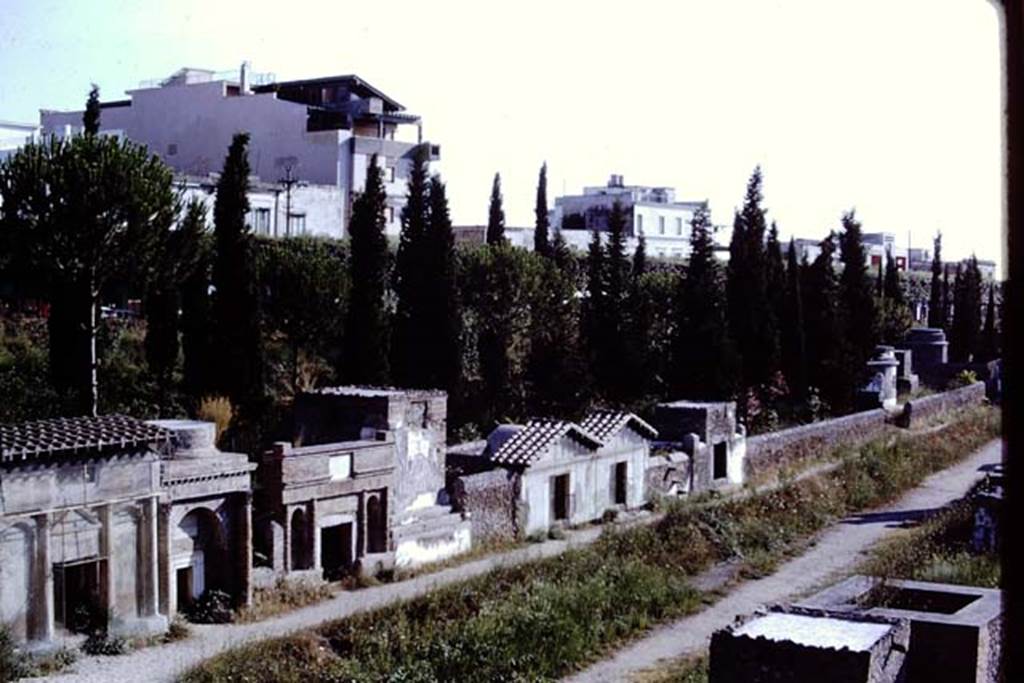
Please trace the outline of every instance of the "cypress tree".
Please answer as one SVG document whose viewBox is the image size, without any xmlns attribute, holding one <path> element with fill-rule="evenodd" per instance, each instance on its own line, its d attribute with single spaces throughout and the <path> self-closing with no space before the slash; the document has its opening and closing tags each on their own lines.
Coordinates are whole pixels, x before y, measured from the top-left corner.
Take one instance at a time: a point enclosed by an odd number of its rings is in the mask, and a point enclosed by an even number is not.
<svg viewBox="0 0 1024 683">
<path fill-rule="evenodd" d="M 729 331 L 726 315 L 727 304 L 721 267 L 714 254 L 713 226 L 707 208 L 704 204 L 695 212 L 691 221 L 691 253 L 685 275 L 680 281 L 676 304 L 676 322 L 670 372 L 674 395 L 697 400 L 724 400 L 734 397 L 738 382 L 739 362 Z"/>
<path fill-rule="evenodd" d="M 549 238 L 549 224 L 547 200 L 547 170 L 545 162 L 540 169 L 535 204 L 535 218 L 534 251 L 540 255 L 551 256 L 551 244 Z"/>
<path fill-rule="evenodd" d="M 213 367 L 217 372 L 217 389 L 229 397 L 236 406 L 251 407 L 263 397 L 263 356 L 256 266 L 250 231 L 245 219 L 250 207 L 248 198 L 250 169 L 247 150 L 250 135 L 238 132 L 233 138 L 217 185 L 214 212 L 215 253 L 213 267 L 213 348 L 221 350 Z"/>
<path fill-rule="evenodd" d="M 85 135 L 95 135 L 99 133 L 101 110 L 99 96 L 99 89 L 96 84 L 92 84 L 83 115 L 83 127 Z"/>
<path fill-rule="evenodd" d="M 428 157 L 426 144 L 416 148 L 408 185 L 407 201 L 401 215 L 402 226 L 394 273 L 394 288 L 397 295 L 397 303 L 393 326 L 391 368 L 392 380 L 401 387 L 429 388 L 431 370 L 429 352 L 420 338 L 436 322 L 430 319 L 427 288 L 438 275 L 431 268 L 428 239 L 428 226 L 430 219 L 428 192 Z"/>
<path fill-rule="evenodd" d="M 943 289 L 942 278 L 944 270 L 941 258 L 941 232 L 936 235 L 934 242 L 934 251 L 931 270 L 932 275 L 929 302 L 928 323 L 929 328 L 945 328 Z"/>
<path fill-rule="evenodd" d="M 591 233 L 587 259 L 587 295 L 585 300 L 581 319 L 588 360 L 588 366 L 592 368 L 595 380 L 599 381 L 600 365 L 603 359 L 603 350 L 602 345 L 605 341 L 603 336 L 604 322 L 602 318 L 606 310 L 605 302 L 608 285 L 605 251 L 601 242 L 600 233 L 595 229 Z"/>
<path fill-rule="evenodd" d="M 879 281 L 881 290 L 877 308 L 879 315 L 879 330 L 881 338 L 885 343 L 894 344 L 902 340 L 913 322 L 912 316 L 904 295 L 902 279 L 890 249 L 886 254 L 884 276 L 884 282 Z"/>
<path fill-rule="evenodd" d="M 902 278 L 896 264 L 891 250 L 888 250 L 886 255 L 883 293 L 886 300 L 901 305 L 905 304 L 905 297 L 903 289 Z"/>
<path fill-rule="evenodd" d="M 350 230 L 350 277 L 352 286 L 344 333 L 341 374 L 345 381 L 353 384 L 384 385 L 389 382 L 387 327 L 385 300 L 387 285 L 388 254 L 385 227 L 386 194 L 384 189 L 382 172 L 374 153 L 368 167 L 365 189 L 354 201 Z"/>
<path fill-rule="evenodd" d="M 552 256 L 557 265 L 561 268 L 566 268 L 571 264 L 575 264 L 575 260 L 560 230 L 555 230 L 552 242 Z"/>
<path fill-rule="evenodd" d="M 806 398 L 808 377 L 807 368 L 807 357 L 803 300 L 804 296 L 801 285 L 802 273 L 796 254 L 795 242 L 791 239 L 787 253 L 787 262 L 780 333 L 782 366 L 787 382 L 795 398 L 801 401 Z"/>
<path fill-rule="evenodd" d="M 955 362 L 971 362 L 979 351 L 979 335 L 981 331 L 981 309 L 982 305 L 981 276 L 976 257 L 972 255 L 964 268 L 958 263 L 954 292 L 955 299 L 950 343 L 950 357 Z"/>
<path fill-rule="evenodd" d="M 735 216 L 727 275 L 728 317 L 730 328 L 741 358 L 741 394 L 745 394 L 747 389 L 766 385 L 778 369 L 778 336 L 772 318 L 771 305 L 767 295 L 766 251 L 765 244 L 766 227 L 761 193 L 762 179 L 760 167 L 756 167 L 748 183 L 743 208 Z"/>
<path fill-rule="evenodd" d="M 642 230 L 637 237 L 637 247 L 633 254 L 632 271 L 635 279 L 641 276 L 647 271 L 646 252 L 646 240 Z"/>
<path fill-rule="evenodd" d="M 195 406 L 203 396 L 214 390 L 211 362 L 211 302 L 210 291 L 213 250 L 211 236 L 207 230 L 205 207 L 197 201 L 189 204 L 181 229 L 189 236 L 182 238 L 189 243 L 194 241 L 196 249 L 194 266 L 186 275 L 181 286 L 181 344 L 183 360 L 182 373 L 182 390 Z"/>
<path fill-rule="evenodd" d="M 846 342 L 847 355 L 842 368 L 842 377 L 847 385 L 846 390 L 848 402 L 840 402 L 843 409 L 851 407 L 854 394 L 867 372 L 866 363 L 872 355 L 878 340 L 875 303 L 867 274 L 866 257 L 862 241 L 861 225 L 857 220 L 852 209 L 841 217 L 843 230 L 840 234 L 840 257 L 843 267 L 839 282 L 839 303 L 843 335 Z"/>
<path fill-rule="evenodd" d="M 940 314 L 941 318 L 941 327 L 949 334 L 951 330 L 951 323 L 953 303 L 953 294 L 949 279 L 950 268 L 944 264 L 943 269 L 942 290 Z"/>
<path fill-rule="evenodd" d="M 426 241 L 428 278 L 425 284 L 426 302 L 425 326 L 423 330 L 426 367 L 425 386 L 444 388 L 450 395 L 457 394 L 462 374 L 462 314 L 457 279 L 457 264 L 452 227 L 445 185 L 437 175 L 430 179 L 429 198 L 430 202 L 429 221 Z"/>
<path fill-rule="evenodd" d="M 835 250 L 835 232 L 820 243 L 821 250 L 819 254 L 806 270 L 806 283 L 801 283 L 805 301 L 804 310 L 809 383 L 820 390 L 822 398 L 828 408 L 842 406 L 849 401 L 848 388 L 839 373 L 841 360 L 845 353 L 846 340 L 843 335 L 840 312 L 838 308 L 839 284 L 833 264 L 833 257 Z"/>
<path fill-rule="evenodd" d="M 501 244 L 505 242 L 505 216 L 503 208 L 503 199 L 501 191 L 500 173 L 495 173 L 491 192 L 486 235 L 486 244 L 493 245 Z"/>
<path fill-rule="evenodd" d="M 766 294 L 770 304 L 771 326 L 778 336 L 780 360 L 781 360 L 781 335 L 780 328 L 784 313 L 786 278 L 785 267 L 776 222 L 772 221 L 768 234 L 765 249 L 765 260 Z"/>
<path fill-rule="evenodd" d="M 630 263 L 626 253 L 626 221 L 621 204 L 617 200 L 613 205 L 608 219 L 609 233 L 606 255 L 607 291 L 604 299 L 605 311 L 599 316 L 602 322 L 601 339 L 602 352 L 598 368 L 598 377 L 602 379 L 609 396 L 619 400 L 625 399 L 629 392 L 630 379 L 627 365 L 628 352 L 625 335 L 626 325 L 629 315 L 627 308 L 630 288 Z"/>
<path fill-rule="evenodd" d="M 1000 346 L 997 328 L 996 319 L 995 292 L 996 286 L 995 281 L 989 284 L 984 326 L 980 343 L 980 360 L 989 361 L 1000 357 Z"/>
<path fill-rule="evenodd" d="M 884 284 L 884 280 L 887 276 L 886 266 L 888 265 L 882 260 L 880 260 L 878 265 L 875 286 L 875 295 L 877 299 L 884 299 L 886 295 Z"/>
</svg>

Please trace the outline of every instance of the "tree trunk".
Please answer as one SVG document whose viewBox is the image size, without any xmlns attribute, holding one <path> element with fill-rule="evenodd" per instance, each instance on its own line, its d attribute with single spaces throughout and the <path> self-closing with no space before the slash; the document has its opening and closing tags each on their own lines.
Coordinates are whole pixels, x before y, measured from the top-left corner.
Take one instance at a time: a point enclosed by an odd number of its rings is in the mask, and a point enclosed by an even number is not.
<svg viewBox="0 0 1024 683">
<path fill-rule="evenodd" d="M 94 291 L 90 295 L 89 319 L 87 326 L 87 331 L 89 339 L 89 356 L 90 360 L 89 379 L 89 405 L 88 414 L 94 417 L 98 416 L 98 362 L 96 341 L 97 333 L 97 304 L 99 293 Z"/>
</svg>

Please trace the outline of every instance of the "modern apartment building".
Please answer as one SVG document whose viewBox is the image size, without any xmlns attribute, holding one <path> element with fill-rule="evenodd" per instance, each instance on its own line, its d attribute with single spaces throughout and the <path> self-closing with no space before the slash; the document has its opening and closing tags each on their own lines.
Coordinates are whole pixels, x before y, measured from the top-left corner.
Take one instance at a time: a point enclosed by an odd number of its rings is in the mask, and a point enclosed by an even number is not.
<svg viewBox="0 0 1024 683">
<path fill-rule="evenodd" d="M 0 162 L 27 143 L 38 139 L 39 127 L 33 124 L 31 124 L 0 120 Z"/>
<path fill-rule="evenodd" d="M 690 252 L 690 222 L 698 208 L 706 206 L 706 202 L 676 201 L 674 189 L 666 187 L 626 186 L 621 175 L 612 175 L 606 186 L 585 187 L 582 195 L 569 195 L 556 198 L 550 221 L 553 227 L 560 230 L 567 243 L 575 249 L 585 250 L 591 239 L 591 232 L 596 230 L 605 239 L 608 231 L 608 218 L 615 201 L 621 205 L 626 217 L 627 249 L 630 254 L 635 250 L 639 235 L 645 236 L 647 253 L 652 256 L 666 258 L 685 258 Z"/>
<path fill-rule="evenodd" d="M 375 153 L 384 172 L 387 197 L 387 234 L 397 236 L 400 230 L 400 213 L 407 193 L 406 184 L 416 146 L 423 142 L 421 119 L 390 97 L 354 75 L 278 82 L 271 74 L 253 74 L 246 62 L 237 73 L 223 74 L 203 69 L 183 68 L 162 81 L 147 83 L 127 92 L 128 99 L 102 103 L 101 131 L 144 144 L 181 175 L 203 178 L 220 171 L 232 136 L 239 131 L 250 133 L 249 160 L 253 176 L 259 183 L 280 187 L 279 203 L 302 193 L 301 188 L 321 187 L 320 195 L 328 196 L 327 188 L 337 188 L 336 208 L 322 211 L 315 225 L 310 214 L 297 209 L 277 222 L 279 235 L 300 232 L 340 237 L 346 234 L 353 195 L 364 188 L 368 164 Z M 82 111 L 41 111 L 42 134 L 68 135 L 82 129 Z M 439 159 L 439 147 L 430 145 L 431 161 Z"/>
</svg>

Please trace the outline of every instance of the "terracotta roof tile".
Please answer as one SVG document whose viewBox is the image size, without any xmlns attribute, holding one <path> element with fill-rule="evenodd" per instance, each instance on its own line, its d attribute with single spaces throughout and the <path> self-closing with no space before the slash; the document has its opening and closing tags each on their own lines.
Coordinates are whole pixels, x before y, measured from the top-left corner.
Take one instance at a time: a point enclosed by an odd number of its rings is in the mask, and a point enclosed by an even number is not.
<svg viewBox="0 0 1024 683">
<path fill-rule="evenodd" d="M 500 464 L 515 465 L 529 465 L 541 456 L 548 447 L 558 439 L 568 435 L 593 448 L 601 448 L 602 441 L 577 424 L 566 421 L 543 419 L 536 419 L 531 421 L 502 444 L 491 456 L 491 460 Z"/>
<path fill-rule="evenodd" d="M 0 425 L 0 462 L 22 462 L 55 455 L 96 451 L 113 448 L 128 449 L 171 441 L 173 435 L 170 431 L 127 416 L 109 415 L 110 416 L 63 418 Z"/>
</svg>

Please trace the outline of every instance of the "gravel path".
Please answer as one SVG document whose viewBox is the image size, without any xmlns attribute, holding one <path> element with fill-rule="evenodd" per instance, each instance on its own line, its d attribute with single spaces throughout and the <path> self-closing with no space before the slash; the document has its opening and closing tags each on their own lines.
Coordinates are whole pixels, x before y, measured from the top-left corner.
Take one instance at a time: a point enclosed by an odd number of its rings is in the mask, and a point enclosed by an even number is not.
<svg viewBox="0 0 1024 683">
<path fill-rule="evenodd" d="M 963 496 L 976 480 L 983 476 L 982 467 L 1002 461 L 1001 440 L 991 442 L 957 465 L 933 475 L 893 504 L 880 509 L 855 515 L 824 532 L 806 553 L 780 566 L 773 575 L 742 584 L 713 605 L 696 614 L 656 629 L 644 638 L 620 650 L 612 657 L 566 679 L 569 683 L 586 683 L 627 680 L 635 674 L 658 665 L 659 661 L 698 653 L 706 648 L 714 631 L 731 623 L 737 615 L 749 613 L 766 604 L 785 601 L 832 582 L 838 575 L 856 565 L 870 547 L 886 537 L 898 533 L 906 522 L 920 519 L 946 504 Z"/>
</svg>

